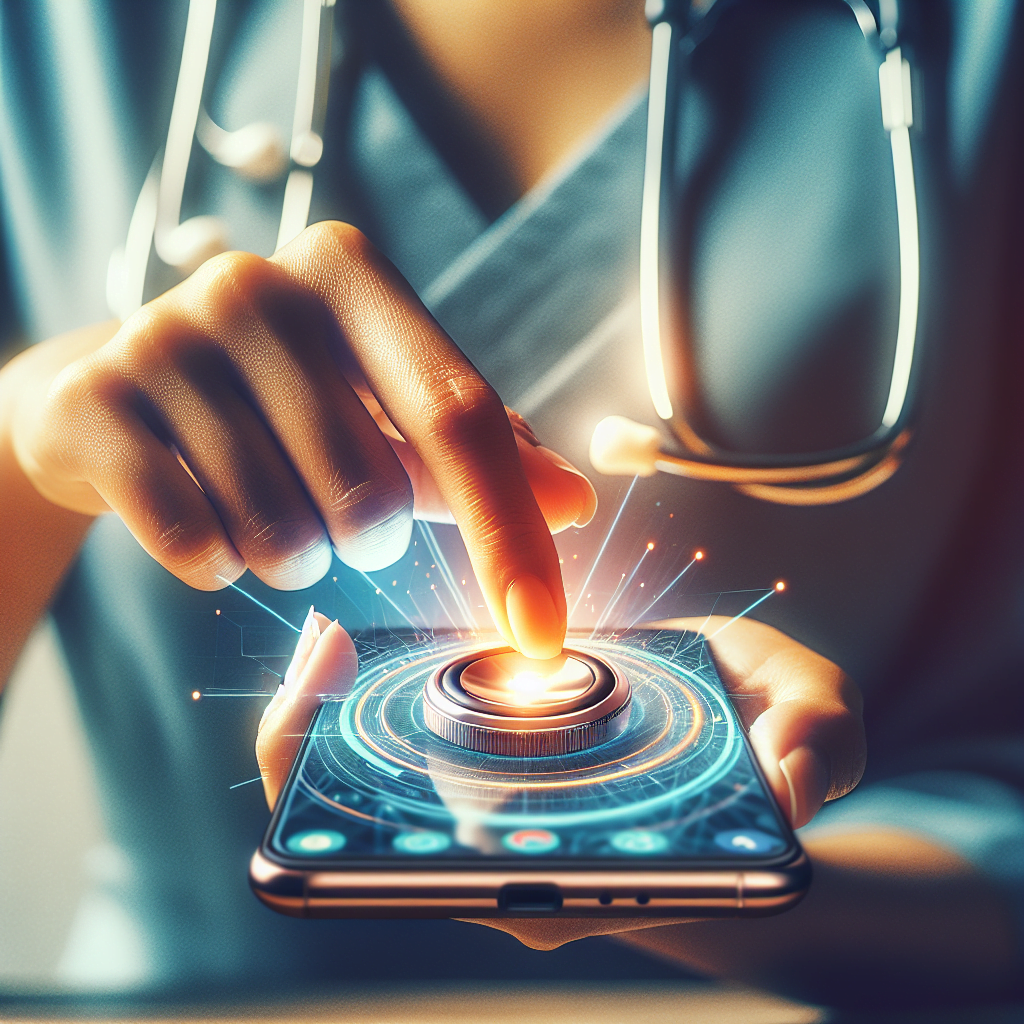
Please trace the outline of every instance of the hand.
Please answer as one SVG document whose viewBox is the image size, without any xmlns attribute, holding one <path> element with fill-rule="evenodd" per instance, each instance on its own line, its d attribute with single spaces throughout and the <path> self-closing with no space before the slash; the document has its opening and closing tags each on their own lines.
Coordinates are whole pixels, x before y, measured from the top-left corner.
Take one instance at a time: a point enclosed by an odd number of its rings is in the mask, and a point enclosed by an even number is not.
<svg viewBox="0 0 1024 1024">
<path fill-rule="evenodd" d="M 807 824 L 826 800 L 840 797 L 854 788 L 863 774 L 866 753 L 860 690 L 837 666 L 772 627 L 750 619 L 739 620 L 715 635 L 729 620 L 723 617 L 666 620 L 651 625 L 656 628 L 701 631 L 708 639 L 718 672 L 750 737 L 751 743 L 774 795 L 793 828 Z M 580 937 L 685 923 L 673 920 L 498 919 L 474 922 L 505 931 L 532 948 L 551 949 Z"/>
<path fill-rule="evenodd" d="M 707 636 L 720 675 L 744 724 L 773 793 L 794 828 L 807 823 L 825 801 L 844 795 L 856 785 L 864 770 L 865 746 L 859 690 L 837 666 L 771 627 L 750 619 L 739 620 L 715 635 L 728 621 L 727 617 L 679 619 L 651 624 L 658 628 L 701 631 Z M 338 625 L 310 611 L 284 684 L 263 717 L 257 742 L 257 755 L 269 804 L 272 808 L 321 696 L 347 694 L 356 676 L 356 657 L 351 641 Z M 510 933 L 532 948 L 551 949 L 578 938 L 683 923 L 683 919 L 496 919 L 473 921 Z"/>
<path fill-rule="evenodd" d="M 343 561 L 367 572 L 385 567 L 405 553 L 414 516 L 452 518 L 459 525 L 494 622 L 507 641 L 533 657 L 553 657 L 562 647 L 567 609 L 551 531 L 588 521 L 596 506 L 595 491 L 583 475 L 537 442 L 522 419 L 508 413 L 494 392 L 441 329 L 391 264 L 353 227 L 328 222 L 315 225 L 268 261 L 243 252 L 221 255 L 128 319 L 106 343 L 88 345 L 77 335 L 43 344 L 21 357 L 12 430 L 17 461 L 38 492 L 57 506 L 92 515 L 114 510 L 151 555 L 190 586 L 218 590 L 249 568 L 271 586 L 289 590 L 310 586 L 328 570 L 333 549 Z"/>
</svg>

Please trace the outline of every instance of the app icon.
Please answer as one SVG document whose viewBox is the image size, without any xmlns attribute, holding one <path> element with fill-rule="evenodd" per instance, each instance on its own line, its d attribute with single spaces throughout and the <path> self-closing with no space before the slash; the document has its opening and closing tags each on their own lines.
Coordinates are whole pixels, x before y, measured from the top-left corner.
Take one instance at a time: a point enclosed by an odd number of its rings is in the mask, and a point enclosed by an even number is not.
<svg viewBox="0 0 1024 1024">
<path fill-rule="evenodd" d="M 310 830 L 294 834 L 286 840 L 285 845 L 288 850 L 293 853 L 306 856 L 313 856 L 335 852 L 343 848 L 346 842 L 346 837 L 337 831 L 329 830 Z"/>
<path fill-rule="evenodd" d="M 720 847 L 731 852 L 745 854 L 764 854 L 781 851 L 784 846 L 783 839 L 755 829 L 737 829 L 717 833 L 714 838 L 715 843 Z"/>
<path fill-rule="evenodd" d="M 424 855 L 439 852 L 448 848 L 451 844 L 451 839 L 447 834 L 435 831 L 423 830 L 423 831 L 400 833 L 393 841 L 394 848 L 400 852 L 410 854 Z"/>
<path fill-rule="evenodd" d="M 560 839 L 556 834 L 544 829 L 523 829 L 508 833 L 502 838 L 502 843 L 505 848 L 515 853 L 530 854 L 541 854 L 549 852 L 557 848 L 560 844 Z"/>
<path fill-rule="evenodd" d="M 615 833 L 610 840 L 612 846 L 620 852 L 633 855 L 650 855 L 664 851 L 669 845 L 667 838 L 661 833 L 636 829 L 631 829 Z"/>
</svg>

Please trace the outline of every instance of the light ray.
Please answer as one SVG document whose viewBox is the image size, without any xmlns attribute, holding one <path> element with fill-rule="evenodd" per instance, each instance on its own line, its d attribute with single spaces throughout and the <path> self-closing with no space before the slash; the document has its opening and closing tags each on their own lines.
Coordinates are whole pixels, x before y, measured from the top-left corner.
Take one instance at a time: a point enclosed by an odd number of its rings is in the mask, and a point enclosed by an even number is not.
<svg viewBox="0 0 1024 1024">
<path fill-rule="evenodd" d="M 299 635 L 301 630 L 279 614 L 256 598 L 225 578 L 218 575 L 217 578 L 223 581 L 230 587 L 240 593 L 262 609 L 270 614 Z"/>
<path fill-rule="evenodd" d="M 262 776 L 257 776 L 258 777 L 238 783 L 228 786 L 229 790 L 233 790 L 239 788 L 243 786 L 249 785 L 255 782 L 262 781 Z"/>
<path fill-rule="evenodd" d="M 436 566 L 441 573 L 442 577 L 458 608 L 465 617 L 467 625 L 474 630 L 479 629 L 475 618 L 469 605 L 456 585 L 445 555 L 442 551 L 435 535 L 428 523 L 418 520 L 418 525 Z"/>
<path fill-rule="evenodd" d="M 377 584 L 364 572 L 360 570 L 356 570 L 363 579 L 372 587 L 376 594 L 380 596 L 389 603 L 407 624 L 416 629 L 415 625 L 406 613 L 387 594 L 384 589 Z M 385 629 L 389 628 L 385 621 Z"/>
<path fill-rule="evenodd" d="M 685 567 L 630 623 L 629 628 L 633 628 L 639 621 L 651 611 L 654 607 L 686 574 L 700 559 L 694 557 Z"/>
<path fill-rule="evenodd" d="M 616 592 L 600 616 L 591 635 L 591 640 L 607 619 L 621 596 L 626 593 L 630 584 L 635 577 L 645 559 L 654 547 L 653 543 L 648 543 L 643 553 L 621 588 L 616 588 Z"/>
<path fill-rule="evenodd" d="M 709 640 L 718 635 L 738 620 L 743 618 L 753 610 L 777 592 L 777 587 L 772 587 L 769 591 L 752 603 L 744 610 L 730 619 L 706 639 Z"/>
<path fill-rule="evenodd" d="M 572 609 L 569 614 L 569 620 L 574 615 L 581 599 L 586 592 L 595 571 L 620 519 L 639 476 L 634 476 L 605 538 L 600 547 L 586 578 L 579 590 Z"/>
<path fill-rule="evenodd" d="M 445 614 L 454 629 L 458 632 L 459 628 L 441 598 L 440 593 L 435 586 L 431 586 L 431 591 L 435 596 L 438 602 Z"/>
</svg>

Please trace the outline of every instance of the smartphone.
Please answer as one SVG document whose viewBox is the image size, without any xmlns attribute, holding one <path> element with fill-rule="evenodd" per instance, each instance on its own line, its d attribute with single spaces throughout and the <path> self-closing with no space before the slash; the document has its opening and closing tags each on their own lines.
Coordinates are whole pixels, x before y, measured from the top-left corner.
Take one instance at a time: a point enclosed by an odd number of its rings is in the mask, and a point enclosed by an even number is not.
<svg viewBox="0 0 1024 1024">
<path fill-rule="evenodd" d="M 424 687 L 440 670 L 492 644 L 454 635 L 399 633 L 358 635 L 361 672 L 348 697 L 323 702 L 308 730 L 260 847 L 251 859 L 250 883 L 257 896 L 275 911 L 301 917 L 700 917 L 768 915 L 790 908 L 802 898 L 810 882 L 810 865 L 773 798 L 702 637 L 692 633 L 645 629 L 569 636 L 565 646 L 613 666 L 631 685 L 627 724 L 603 743 L 555 756 L 520 757 L 469 750 L 433 733 L 424 720 Z"/>
</svg>

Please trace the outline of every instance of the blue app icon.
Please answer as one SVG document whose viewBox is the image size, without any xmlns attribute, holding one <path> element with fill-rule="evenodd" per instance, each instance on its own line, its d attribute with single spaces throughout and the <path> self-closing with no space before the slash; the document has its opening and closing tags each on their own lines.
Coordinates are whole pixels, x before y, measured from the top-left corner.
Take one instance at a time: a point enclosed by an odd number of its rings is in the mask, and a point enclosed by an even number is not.
<svg viewBox="0 0 1024 1024">
<path fill-rule="evenodd" d="M 560 844 L 560 839 L 556 834 L 544 829 L 535 828 L 531 829 L 523 829 L 508 833 L 502 838 L 502 845 L 507 849 L 513 852 L 523 854 L 542 854 L 555 850 Z"/>
<path fill-rule="evenodd" d="M 666 850 L 669 845 L 668 839 L 661 833 L 636 829 L 631 829 L 615 833 L 610 840 L 612 846 L 620 852 L 632 855 L 652 855 Z"/>
<path fill-rule="evenodd" d="M 329 830 L 309 830 L 294 834 L 286 840 L 285 845 L 290 852 L 300 855 L 314 857 L 320 855 L 333 853 L 343 848 L 346 842 L 346 837 L 337 831 Z"/>
<path fill-rule="evenodd" d="M 425 855 L 439 852 L 448 848 L 451 844 L 451 839 L 447 834 L 435 831 L 424 830 L 422 831 L 401 833 L 393 840 L 393 847 L 400 852 L 408 854 Z"/>
<path fill-rule="evenodd" d="M 736 829 L 717 833 L 714 838 L 714 842 L 721 848 L 730 852 L 750 855 L 765 854 L 776 852 L 781 852 L 785 845 L 781 838 L 755 829 Z"/>
</svg>

